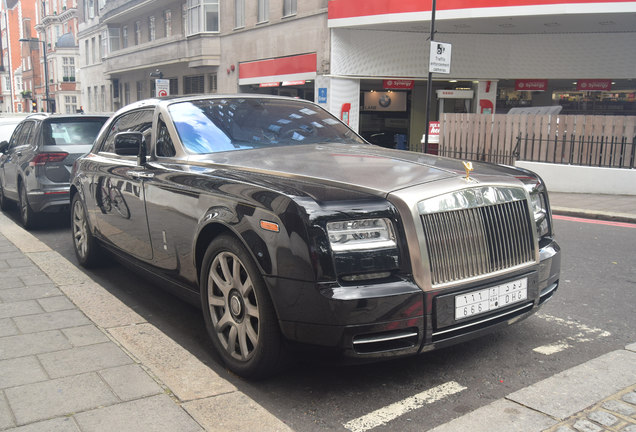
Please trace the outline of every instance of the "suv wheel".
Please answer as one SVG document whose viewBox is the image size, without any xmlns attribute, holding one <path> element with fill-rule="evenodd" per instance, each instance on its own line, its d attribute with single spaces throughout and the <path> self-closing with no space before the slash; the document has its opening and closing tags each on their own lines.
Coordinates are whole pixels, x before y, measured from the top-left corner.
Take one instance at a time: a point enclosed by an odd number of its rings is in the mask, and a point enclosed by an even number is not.
<svg viewBox="0 0 636 432">
<path fill-rule="evenodd" d="M 28 230 L 34 227 L 35 223 L 36 213 L 32 209 L 28 201 L 26 189 L 21 182 L 19 185 L 19 199 L 18 203 L 20 219 L 24 228 Z"/>
</svg>

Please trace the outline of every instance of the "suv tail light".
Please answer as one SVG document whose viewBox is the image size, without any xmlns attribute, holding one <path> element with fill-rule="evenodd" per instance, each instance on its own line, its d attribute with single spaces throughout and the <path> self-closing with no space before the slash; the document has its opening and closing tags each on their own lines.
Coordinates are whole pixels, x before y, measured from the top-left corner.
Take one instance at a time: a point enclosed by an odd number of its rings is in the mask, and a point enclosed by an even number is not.
<svg viewBox="0 0 636 432">
<path fill-rule="evenodd" d="M 52 153 L 41 153 L 35 156 L 29 164 L 30 167 L 36 166 L 40 166 L 50 162 L 60 162 L 64 160 L 69 154 L 65 152 L 54 152 Z"/>
</svg>

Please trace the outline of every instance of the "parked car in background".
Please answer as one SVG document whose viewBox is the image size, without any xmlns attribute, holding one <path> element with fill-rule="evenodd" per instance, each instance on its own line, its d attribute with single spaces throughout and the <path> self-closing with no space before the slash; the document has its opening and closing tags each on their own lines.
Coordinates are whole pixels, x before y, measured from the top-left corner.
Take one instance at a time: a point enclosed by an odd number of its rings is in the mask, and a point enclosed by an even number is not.
<svg viewBox="0 0 636 432">
<path fill-rule="evenodd" d="M 28 116 L 20 122 L 13 132 L 9 141 L 0 141 L 0 208 L 6 209 L 10 200 L 18 203 L 20 220 L 26 229 L 32 228 L 40 213 L 67 210 L 69 206 L 69 178 L 73 162 L 81 155 L 89 151 L 96 136 L 108 117 L 103 115 L 86 116 L 82 115 L 60 115 L 40 113 Z"/>
<path fill-rule="evenodd" d="M 553 237 L 551 216 L 545 184 L 533 173 L 519 169 L 383 148 L 367 143 L 342 122 L 317 105 L 303 100 L 253 95 L 152 99 L 125 106 L 108 121 L 88 154 L 77 159 L 71 178 L 72 237 L 78 262 L 87 267 L 99 262 L 101 248 L 106 248 L 135 268 L 168 282 L 174 290 L 201 307 L 211 342 L 229 369 L 243 377 L 261 377 L 277 371 L 288 348 L 305 343 L 356 361 L 379 360 L 414 354 L 473 338 L 528 317 L 555 293 L 559 282 L 560 250 Z"/>
</svg>

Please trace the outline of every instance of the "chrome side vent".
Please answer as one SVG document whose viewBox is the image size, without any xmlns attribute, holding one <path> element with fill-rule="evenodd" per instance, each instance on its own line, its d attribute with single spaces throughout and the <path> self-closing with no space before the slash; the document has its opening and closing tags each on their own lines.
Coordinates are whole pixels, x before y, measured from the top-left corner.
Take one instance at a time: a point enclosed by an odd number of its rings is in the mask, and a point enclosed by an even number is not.
<svg viewBox="0 0 636 432">
<path fill-rule="evenodd" d="M 383 352 L 410 348 L 416 345 L 418 341 L 418 332 L 416 328 L 407 329 L 376 334 L 361 335 L 354 337 L 353 342 L 354 351 L 361 354 Z"/>
<path fill-rule="evenodd" d="M 533 237 L 533 228 L 526 199 L 481 206 L 473 206 L 462 209 L 420 215 L 423 225 L 430 262 L 432 285 L 440 285 L 484 275 L 535 262 L 535 249 Z"/>
</svg>

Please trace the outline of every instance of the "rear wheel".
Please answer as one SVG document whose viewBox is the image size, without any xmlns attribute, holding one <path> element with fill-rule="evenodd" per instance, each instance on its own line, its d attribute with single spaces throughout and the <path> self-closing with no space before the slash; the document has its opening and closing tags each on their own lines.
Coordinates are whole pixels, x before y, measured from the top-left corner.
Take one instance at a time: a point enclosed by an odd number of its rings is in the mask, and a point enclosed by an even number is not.
<svg viewBox="0 0 636 432">
<path fill-rule="evenodd" d="M 88 268 L 93 267 L 100 261 L 101 255 L 99 247 L 95 239 L 90 231 L 84 206 L 78 193 L 73 196 L 71 207 L 71 218 L 73 242 L 75 253 L 79 263 L 84 267 Z"/>
<path fill-rule="evenodd" d="M 27 195 L 26 188 L 20 181 L 19 186 L 19 194 L 18 199 L 19 214 L 21 222 L 24 228 L 28 230 L 33 228 L 36 223 L 36 212 L 33 211 L 28 201 L 28 197 Z"/>
<path fill-rule="evenodd" d="M 204 257 L 200 280 L 202 306 L 206 327 L 214 345 L 229 369 L 238 375 L 248 378 L 263 378 L 276 372 L 283 365 L 284 351 L 283 342 L 275 313 L 264 282 L 256 265 L 247 251 L 235 238 L 224 235 L 214 240 L 208 248 Z"/>
</svg>

